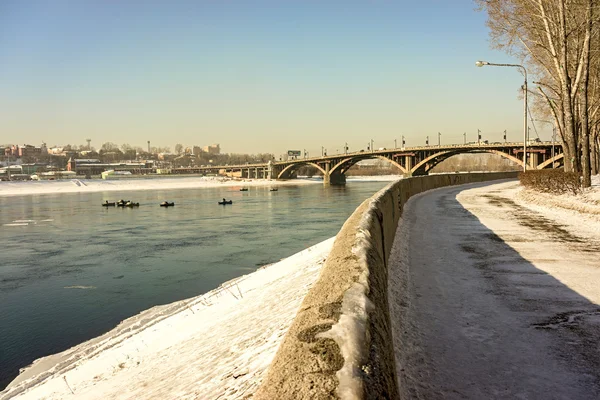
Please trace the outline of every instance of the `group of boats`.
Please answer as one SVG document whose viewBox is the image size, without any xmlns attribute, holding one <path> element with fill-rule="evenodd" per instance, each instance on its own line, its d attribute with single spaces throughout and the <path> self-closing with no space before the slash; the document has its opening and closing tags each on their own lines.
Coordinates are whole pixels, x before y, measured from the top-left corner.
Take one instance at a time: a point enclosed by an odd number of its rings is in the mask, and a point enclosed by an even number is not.
<svg viewBox="0 0 600 400">
<path fill-rule="evenodd" d="M 122 199 L 116 202 L 109 202 L 108 200 L 103 203 L 102 204 L 103 207 L 139 207 L 139 202 L 133 202 L 129 200 L 124 200 Z M 160 204 L 161 207 L 170 207 L 174 206 L 174 202 L 169 202 L 165 201 Z"/>
<path fill-rule="evenodd" d="M 135 203 L 131 201 L 121 199 L 120 201 L 114 202 L 105 201 L 102 205 L 104 207 L 139 207 L 139 203 Z M 218 201 L 218 205 L 229 205 L 233 204 L 233 200 L 227 200 L 223 197 L 222 201 Z M 160 207 L 172 207 L 176 204 L 173 202 L 163 201 L 165 202 L 160 203 Z M 278 191 L 278 188 L 270 188 L 270 191 L 273 192 Z M 239 191 L 248 191 L 248 188 L 240 188 Z"/>
<path fill-rule="evenodd" d="M 105 201 L 102 205 L 104 207 L 116 207 L 114 206 L 121 207 L 139 207 L 139 203 L 135 203 L 131 201 L 127 200 L 123 200 L 121 199 L 120 201 L 114 202 Z"/>
</svg>

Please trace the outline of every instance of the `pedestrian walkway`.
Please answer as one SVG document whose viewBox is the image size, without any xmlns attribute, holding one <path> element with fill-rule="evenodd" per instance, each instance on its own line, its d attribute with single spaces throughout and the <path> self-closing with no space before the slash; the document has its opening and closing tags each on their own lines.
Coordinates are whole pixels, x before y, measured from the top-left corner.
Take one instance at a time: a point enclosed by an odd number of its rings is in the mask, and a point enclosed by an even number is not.
<svg viewBox="0 0 600 400">
<path fill-rule="evenodd" d="M 513 181 L 499 184 L 479 184 L 439 189 L 412 198 L 405 209 L 390 259 L 390 303 L 399 390 L 403 399 L 490 399 L 494 398 L 549 399 L 600 399 L 600 262 L 597 257 L 600 252 L 600 224 L 589 220 L 583 225 L 578 214 L 527 206 L 518 196 L 518 183 Z"/>
</svg>

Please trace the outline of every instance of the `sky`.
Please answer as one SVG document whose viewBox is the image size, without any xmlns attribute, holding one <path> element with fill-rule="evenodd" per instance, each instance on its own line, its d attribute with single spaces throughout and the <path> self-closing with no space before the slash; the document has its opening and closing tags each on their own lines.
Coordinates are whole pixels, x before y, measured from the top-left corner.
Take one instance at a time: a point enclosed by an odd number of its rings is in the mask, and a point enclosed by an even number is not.
<svg viewBox="0 0 600 400">
<path fill-rule="evenodd" d="M 347 142 L 350 151 L 362 149 L 373 139 L 374 148 L 399 146 L 404 135 L 407 146 L 424 145 L 427 135 L 431 144 L 437 144 L 439 131 L 441 144 L 462 143 L 464 131 L 468 141 L 476 141 L 478 128 L 488 141 L 502 141 L 503 130 L 507 130 L 509 141 L 523 140 L 523 102 L 518 93 L 524 80 L 516 68 L 475 67 L 477 59 L 506 64 L 521 61 L 491 48 L 484 15 L 471 0 L 353 0 L 321 1 L 263 0 L 160 1 L 112 0 L 1 0 L 0 5 L 0 143 L 47 145 L 85 144 L 88 137 L 97 149 L 105 142 L 146 147 L 148 139 L 152 146 L 201 145 L 219 143 L 225 153 L 283 153 L 288 150 L 304 150 L 315 156 L 324 148 L 331 154 L 342 151 Z M 550 140 L 551 125 L 536 121 L 536 127 L 542 140 Z"/>
</svg>

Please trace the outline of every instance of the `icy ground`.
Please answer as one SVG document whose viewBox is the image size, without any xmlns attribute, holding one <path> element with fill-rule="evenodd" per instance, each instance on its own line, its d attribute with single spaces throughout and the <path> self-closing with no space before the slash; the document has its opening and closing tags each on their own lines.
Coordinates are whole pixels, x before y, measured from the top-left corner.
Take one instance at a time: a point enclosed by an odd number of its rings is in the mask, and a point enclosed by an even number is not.
<svg viewBox="0 0 600 400">
<path fill-rule="evenodd" d="M 167 178 L 153 177 L 151 178 L 126 178 L 110 180 L 95 179 L 91 180 L 83 179 L 69 179 L 52 181 L 0 182 L 0 196 L 6 196 L 36 194 L 69 193 L 114 191 L 172 189 L 242 186 L 246 187 L 255 186 L 269 186 L 306 184 L 323 182 L 319 180 L 297 179 L 285 181 L 269 180 L 235 179 L 220 177 L 173 177 Z"/>
<path fill-rule="evenodd" d="M 221 177 L 173 177 L 167 178 L 153 177 L 151 178 L 127 178 L 108 180 L 69 179 L 52 181 L 30 181 L 0 182 L 0 196 L 10 196 L 34 194 L 76 193 L 111 191 L 147 190 L 166 189 L 186 189 L 216 187 L 223 187 L 242 186 L 246 187 L 261 186 L 297 185 L 323 183 L 321 178 L 300 178 L 283 181 L 254 179 L 236 179 Z M 385 175 L 383 176 L 372 176 L 348 177 L 348 182 L 357 181 L 365 182 L 394 181 L 401 178 L 397 175 Z"/>
<path fill-rule="evenodd" d="M 320 269 L 334 242 L 331 238 L 279 262 L 262 268 L 254 273 L 235 279 L 204 295 L 167 305 L 155 307 L 124 321 L 111 332 L 59 354 L 38 360 L 4 391 L 0 395 L 0 399 L 191 399 L 239 399 L 252 395 L 262 380 L 264 374 L 306 294 L 318 277 Z"/>
</svg>

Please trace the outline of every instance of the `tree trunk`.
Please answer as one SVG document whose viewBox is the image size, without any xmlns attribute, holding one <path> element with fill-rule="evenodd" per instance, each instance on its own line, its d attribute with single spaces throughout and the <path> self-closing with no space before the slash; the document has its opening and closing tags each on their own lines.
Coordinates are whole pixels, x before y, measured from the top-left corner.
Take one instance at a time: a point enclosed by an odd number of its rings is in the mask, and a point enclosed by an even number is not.
<svg viewBox="0 0 600 400">
<path fill-rule="evenodd" d="M 582 84 L 580 92 L 581 100 L 581 123 L 582 145 L 581 151 L 582 169 L 583 174 L 582 185 L 584 188 L 591 187 L 590 147 L 588 97 L 589 72 L 590 56 L 590 43 L 592 20 L 592 0 L 588 0 L 586 12 L 586 30 L 583 51 L 583 57 Z"/>
</svg>

